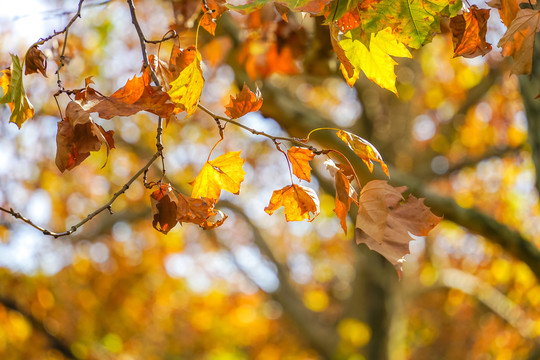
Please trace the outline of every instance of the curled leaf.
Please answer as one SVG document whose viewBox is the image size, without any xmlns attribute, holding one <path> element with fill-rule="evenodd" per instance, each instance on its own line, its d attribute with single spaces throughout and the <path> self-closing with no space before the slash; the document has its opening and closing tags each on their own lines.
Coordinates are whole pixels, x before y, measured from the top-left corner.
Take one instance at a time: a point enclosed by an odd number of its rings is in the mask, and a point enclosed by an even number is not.
<svg viewBox="0 0 540 360">
<path fill-rule="evenodd" d="M 10 121 L 16 124 L 20 129 L 23 123 L 34 115 L 34 109 L 27 98 L 23 84 L 22 66 L 17 55 L 11 55 L 12 59 L 12 63 L 10 69 L 6 69 L 0 72 L 0 86 L 3 92 L 3 95 L 0 99 L 0 103 L 8 104 L 11 111 Z"/>
<path fill-rule="evenodd" d="M 295 184 L 289 185 L 279 190 L 274 191 L 269 204 L 264 211 L 271 215 L 278 209 L 283 206 L 286 209 L 284 210 L 286 221 L 301 221 L 305 219 L 311 222 L 320 212 L 320 203 L 316 193 L 310 188 Z"/>
<path fill-rule="evenodd" d="M 25 75 L 39 72 L 45 77 L 47 77 L 46 73 L 47 63 L 47 59 L 45 55 L 37 47 L 37 45 L 30 47 L 27 53 L 25 59 Z"/>
<path fill-rule="evenodd" d="M 201 63 L 201 55 L 195 47 L 191 46 L 180 53 L 184 54 L 179 58 L 185 61 L 175 64 L 182 69 L 176 79 L 170 83 L 170 90 L 167 92 L 173 102 L 179 111 L 187 111 L 187 116 L 191 116 L 197 108 L 197 105 L 203 89 L 204 80 L 200 63 Z M 191 56 L 192 54 L 194 56 L 188 64 L 188 62 Z"/>
<path fill-rule="evenodd" d="M 429 208 L 424 205 L 423 200 L 410 195 L 405 202 L 402 193 L 406 190 L 405 186 L 394 188 L 383 180 L 374 180 L 366 184 L 361 190 L 359 202 L 359 209 L 356 221 L 356 240 L 357 244 L 365 243 L 370 249 L 379 253 L 392 263 L 400 276 L 402 269 L 403 257 L 409 253 L 409 244 L 412 240 L 408 232 L 420 236 L 427 236 L 430 230 L 434 228 L 442 219 L 431 212 Z"/>
<path fill-rule="evenodd" d="M 306 148 L 293 147 L 288 150 L 287 155 L 291 164 L 293 172 L 299 179 L 308 181 L 309 183 L 311 180 L 311 166 L 309 165 L 309 161 L 313 160 L 315 155 L 312 151 Z"/>
<path fill-rule="evenodd" d="M 217 200 L 204 198 L 195 198 L 184 196 L 183 194 L 179 194 L 177 212 L 177 219 L 181 224 L 184 222 L 193 223 L 198 225 L 204 229 L 210 229 L 218 227 L 222 225 L 227 217 L 221 211 L 213 209 Z"/>
<path fill-rule="evenodd" d="M 352 202 L 358 204 L 358 194 L 350 182 L 346 173 L 331 160 L 327 160 L 325 163 L 327 169 L 334 179 L 336 191 L 334 212 L 335 212 L 340 221 L 340 224 L 346 235 L 347 233 L 347 229 L 346 218 Z"/>
<path fill-rule="evenodd" d="M 489 9 L 480 9 L 476 6 L 472 5 L 469 12 L 456 16 L 450 19 L 450 27 L 452 31 L 452 38 L 454 46 L 454 57 L 459 56 L 470 58 L 487 54 L 492 48 L 491 44 L 487 43 L 485 38 L 487 29 L 487 23 L 490 11 Z"/>
<path fill-rule="evenodd" d="M 389 173 L 387 165 L 383 161 L 382 157 L 376 148 L 366 140 L 356 135 L 346 131 L 340 130 L 336 133 L 338 137 L 345 142 L 354 153 L 361 158 L 368 168 L 371 173 L 373 170 L 373 161 L 379 162 L 385 174 L 389 177 Z"/>
<path fill-rule="evenodd" d="M 177 216 L 178 200 L 170 184 L 161 184 L 158 190 L 155 190 L 151 195 L 151 203 L 153 216 L 153 220 L 152 224 L 155 229 L 165 234 L 167 234 L 177 223 Z"/>
<path fill-rule="evenodd" d="M 256 111 L 260 109 L 262 105 L 262 99 L 260 90 L 257 88 L 256 92 L 254 93 L 249 89 L 245 83 L 241 91 L 236 98 L 230 97 L 230 101 L 226 108 L 225 112 L 229 117 L 233 118 L 238 118 L 250 112 Z"/>
<path fill-rule="evenodd" d="M 241 183 L 244 179 L 245 172 L 242 167 L 245 160 L 239 157 L 240 151 L 235 152 L 228 152 L 211 161 L 207 161 L 196 178 L 192 183 L 193 187 L 192 194 L 192 198 L 206 198 L 218 201 L 222 189 L 235 194 L 239 193 Z"/>
</svg>

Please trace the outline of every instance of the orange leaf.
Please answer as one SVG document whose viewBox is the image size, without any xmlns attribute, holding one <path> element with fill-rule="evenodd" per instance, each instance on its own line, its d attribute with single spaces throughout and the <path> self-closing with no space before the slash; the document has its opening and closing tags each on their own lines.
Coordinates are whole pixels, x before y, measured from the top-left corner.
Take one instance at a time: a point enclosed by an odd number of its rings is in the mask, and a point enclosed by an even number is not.
<svg viewBox="0 0 540 360">
<path fill-rule="evenodd" d="M 37 44 L 29 49 L 26 55 L 25 60 L 25 75 L 39 72 L 45 77 L 47 77 L 46 73 L 47 63 L 47 59 L 45 55 L 37 48 Z"/>
<path fill-rule="evenodd" d="M 472 5 L 469 12 L 454 17 L 450 19 L 450 27 L 452 31 L 452 38 L 454 46 L 454 57 L 461 56 L 469 58 L 487 54 L 492 48 L 490 44 L 486 42 L 485 38 L 487 29 L 487 23 L 489 16 L 490 9 L 480 9 L 476 6 Z"/>
<path fill-rule="evenodd" d="M 90 151 L 98 151 L 104 143 L 107 148 L 107 152 L 114 147 L 113 135 L 114 131 L 106 131 L 99 125 L 94 122 L 86 111 L 76 101 L 71 101 L 66 108 L 66 118 L 62 120 L 58 123 L 58 130 L 56 139 L 57 143 L 57 150 L 55 163 L 60 171 L 70 170 L 77 166 L 90 155 Z"/>
<path fill-rule="evenodd" d="M 347 235 L 347 229 L 346 218 L 352 202 L 358 203 L 358 195 L 355 189 L 351 185 L 348 177 L 343 170 L 339 167 L 331 160 L 327 160 L 325 163 L 327 169 L 334 178 L 336 190 L 335 205 L 334 211 L 340 220 L 341 227 Z"/>
<path fill-rule="evenodd" d="M 330 33 L 331 43 L 334 50 L 339 60 L 347 74 L 350 79 L 354 76 L 354 67 L 346 55 L 345 52 L 339 43 L 337 39 L 338 37 L 339 31 L 336 27 L 330 26 Z"/>
<path fill-rule="evenodd" d="M 274 191 L 269 204 L 264 211 L 271 215 L 282 206 L 286 209 L 284 210 L 286 221 L 300 221 L 307 219 L 311 222 L 320 212 L 320 202 L 314 190 L 300 185 L 292 184 L 294 185 L 289 185 L 279 190 Z"/>
<path fill-rule="evenodd" d="M 261 91 L 257 88 L 256 93 L 252 92 L 244 82 L 242 90 L 235 99 L 230 95 L 230 101 L 226 108 L 225 112 L 229 117 L 233 118 L 238 118 L 250 112 L 256 111 L 260 109 L 262 105 Z"/>
<path fill-rule="evenodd" d="M 375 147 L 366 140 L 356 135 L 340 129 L 337 133 L 338 137 L 346 143 L 353 150 L 355 154 L 361 158 L 368 168 L 371 173 L 373 170 L 373 161 L 379 162 L 385 174 L 389 177 L 389 173 L 387 165 L 384 162 L 381 156 Z"/>
<path fill-rule="evenodd" d="M 201 26 L 211 34 L 215 36 L 216 22 L 220 15 L 229 9 L 224 5 L 226 0 L 206 0 L 205 3 L 209 10 L 205 12 L 205 13 L 201 19 Z M 204 9 L 204 4 L 202 5 L 203 9 Z"/>
<path fill-rule="evenodd" d="M 310 150 L 306 148 L 293 147 L 288 150 L 287 154 L 291 164 L 293 172 L 299 179 L 308 181 L 309 183 L 311 180 L 311 168 L 308 162 L 314 159 L 315 154 Z"/>
<path fill-rule="evenodd" d="M 192 183 L 193 187 L 192 194 L 192 198 L 206 198 L 218 201 L 222 189 L 235 194 L 239 193 L 241 183 L 244 179 L 245 172 L 242 167 L 245 160 L 239 157 L 240 151 L 235 152 L 228 152 L 211 161 L 207 161 L 196 178 Z"/>
<path fill-rule="evenodd" d="M 155 229 L 165 234 L 167 234 L 177 223 L 177 214 L 178 200 L 171 187 L 170 184 L 161 184 L 159 189 L 155 191 L 151 195 L 151 203 L 153 215 L 153 220 L 152 224 Z"/>
<path fill-rule="evenodd" d="M 516 17 L 512 22 L 504 35 L 498 43 L 498 47 L 502 47 L 502 52 L 503 56 L 513 56 L 514 62 L 511 70 L 515 75 L 526 74 L 530 74 L 532 70 L 533 52 L 536 32 L 540 31 L 540 10 L 522 9 L 518 13 Z"/>
<path fill-rule="evenodd" d="M 391 186 L 384 180 L 374 180 L 366 184 L 362 189 L 360 194 L 359 209 L 356 221 L 356 240 L 357 244 L 365 243 L 371 249 L 381 254 L 394 265 L 399 276 L 401 276 L 403 257 L 409 253 L 409 242 L 412 240 L 408 232 L 420 236 L 427 236 L 430 230 L 434 228 L 442 219 L 431 212 L 429 208 L 424 205 L 423 200 L 410 195 L 405 203 L 401 194 L 406 190 L 405 186 L 395 188 Z"/>
<path fill-rule="evenodd" d="M 227 217 L 218 210 L 214 210 L 215 200 L 211 199 L 206 199 L 186 197 L 182 194 L 179 194 L 177 212 L 177 220 L 181 223 L 185 222 L 197 224 L 204 229 L 210 229 L 218 227 L 223 224 L 223 223 Z M 220 220 L 213 221 L 211 220 L 218 215 L 220 216 Z"/>
<path fill-rule="evenodd" d="M 493 0 L 486 3 L 493 8 L 498 8 L 500 17 L 502 21 L 506 26 L 508 28 L 516 16 L 520 9 L 518 2 L 515 0 Z"/>
</svg>

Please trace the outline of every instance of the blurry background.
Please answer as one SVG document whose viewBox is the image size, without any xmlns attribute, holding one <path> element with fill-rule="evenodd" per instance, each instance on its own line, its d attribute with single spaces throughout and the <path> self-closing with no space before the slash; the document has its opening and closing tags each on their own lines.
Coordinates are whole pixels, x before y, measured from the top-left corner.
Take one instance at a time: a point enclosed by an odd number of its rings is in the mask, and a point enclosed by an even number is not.
<svg viewBox="0 0 540 360">
<path fill-rule="evenodd" d="M 166 236 L 152 229 L 149 193 L 138 180 L 113 205 L 114 216 L 104 212 L 70 237 L 53 239 L 2 212 L 0 226 L 0 359 L 320 359 L 540 359 L 540 296 L 538 252 L 540 225 L 535 169 L 526 133 L 539 119 L 529 115 L 540 100 L 533 100 L 540 88 L 509 73 L 511 62 L 502 58 L 496 44 L 506 29 L 492 9 L 487 41 L 495 48 L 486 57 L 472 59 L 454 58 L 448 30 L 413 55 L 413 59 L 400 59 L 397 68 L 399 98 L 362 77 L 352 89 L 342 79 L 323 19 L 289 13 L 285 23 L 271 5 L 246 17 L 229 11 L 219 19 L 215 38 L 201 29 L 198 45 L 203 57 L 205 84 L 201 103 L 219 113 L 245 81 L 253 90 L 258 84 L 265 100 L 261 111 L 244 116 L 240 122 L 273 135 L 304 137 L 314 127 L 341 127 L 367 139 L 376 146 L 389 166 L 393 186 L 407 185 L 415 195 L 425 197 L 433 212 L 446 218 L 427 238 L 415 238 L 400 282 L 391 264 L 379 255 L 354 243 L 354 207 L 346 236 L 334 214 L 334 187 L 320 157 L 312 161 L 315 175 L 309 186 L 319 193 L 322 214 L 312 223 L 286 223 L 281 211 L 269 217 L 264 211 L 273 191 L 290 183 L 287 163 L 271 142 L 229 125 L 213 156 L 241 149 L 246 175 L 239 197 L 224 192 L 218 205 L 230 218 L 216 231 L 204 231 L 191 224 L 176 227 Z M 25 88 L 37 114 L 20 129 L 9 123 L 9 107 L 0 107 L 0 205 L 15 209 L 44 227 L 62 232 L 106 202 L 155 153 L 156 116 L 144 112 L 128 118 L 94 119 L 107 130 L 114 130 L 116 146 L 104 168 L 106 150 L 94 153 L 76 169 L 60 174 L 54 163 L 59 112 L 52 96 L 57 90 L 55 73 L 64 37 L 59 35 L 39 48 L 49 57 L 48 79 L 38 75 L 24 76 Z M 66 89 L 84 88 L 84 79 L 91 75 L 98 91 L 108 96 L 141 71 L 142 61 L 139 42 L 125 1 L 85 1 L 81 16 L 70 28 L 61 78 Z M 77 1 L 20 0 L 3 4 L 0 19 L 0 67 L 10 66 L 10 52 L 22 57 L 30 45 L 64 27 L 77 10 Z M 200 111 L 185 121 L 182 113 L 165 128 L 163 140 L 168 182 L 187 192 L 219 135 L 213 119 Z M 179 32 L 181 48 L 193 45 L 200 11 L 200 1 L 135 0 L 135 6 L 146 38 L 158 40 L 171 28 Z M 334 133 L 321 131 L 312 136 L 317 146 L 348 151 Z M 363 184 L 373 178 L 360 162 L 356 163 Z M 160 57 L 168 60 L 171 40 L 161 46 Z M 149 173 L 150 181 L 161 174 L 157 164 Z M 148 45 L 149 53 L 157 55 L 158 46 Z M 374 177 L 385 177 L 377 165 Z M 69 99 L 59 97 L 63 109 Z"/>
</svg>

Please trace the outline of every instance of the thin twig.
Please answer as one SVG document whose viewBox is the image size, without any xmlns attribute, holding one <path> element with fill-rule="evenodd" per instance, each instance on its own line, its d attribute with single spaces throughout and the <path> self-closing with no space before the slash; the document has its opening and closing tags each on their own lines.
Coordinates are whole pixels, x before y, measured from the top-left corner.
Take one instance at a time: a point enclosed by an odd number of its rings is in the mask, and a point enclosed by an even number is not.
<svg viewBox="0 0 540 360">
<path fill-rule="evenodd" d="M 42 45 L 53 38 L 68 31 L 68 30 L 75 21 L 76 19 L 81 17 L 81 11 L 84 0 L 79 0 L 78 7 L 76 14 L 74 15 L 66 26 L 63 30 L 58 32 L 54 30 L 54 33 L 48 37 L 44 39 L 40 39 L 35 43 L 30 47 Z"/>
<path fill-rule="evenodd" d="M 112 213 L 112 205 L 120 195 L 124 194 L 133 182 L 141 175 L 147 171 L 157 158 L 161 156 L 161 152 L 157 151 L 143 168 L 140 169 L 132 178 L 128 180 L 120 190 L 116 192 L 108 202 L 90 214 L 78 223 L 72 226 L 68 230 L 61 232 L 53 232 L 37 225 L 30 220 L 14 210 L 12 208 L 8 209 L 0 207 L 0 211 L 7 213 L 18 219 L 19 219 L 40 231 L 45 235 L 49 235 L 56 238 L 70 235 L 76 231 L 83 225 L 103 211 L 107 210 Z"/>
</svg>

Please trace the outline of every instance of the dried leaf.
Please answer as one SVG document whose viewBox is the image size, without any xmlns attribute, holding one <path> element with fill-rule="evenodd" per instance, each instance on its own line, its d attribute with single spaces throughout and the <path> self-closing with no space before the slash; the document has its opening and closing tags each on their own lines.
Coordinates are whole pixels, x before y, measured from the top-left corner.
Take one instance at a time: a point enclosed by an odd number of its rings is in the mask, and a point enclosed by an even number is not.
<svg viewBox="0 0 540 360">
<path fill-rule="evenodd" d="M 355 154 L 361 158 L 368 168 L 371 173 L 373 170 L 373 161 L 379 162 L 385 174 L 389 177 L 389 173 L 387 165 L 384 162 L 381 156 L 375 147 L 366 140 L 356 135 L 340 129 L 337 133 L 338 137 L 346 143 L 353 150 Z"/>
<path fill-rule="evenodd" d="M 219 210 L 215 211 L 214 206 L 217 200 L 202 198 L 197 198 L 187 197 L 180 193 L 178 199 L 177 219 L 181 224 L 184 222 L 193 223 L 198 225 L 205 229 L 210 229 L 218 227 L 223 224 L 227 216 L 223 215 Z M 220 220 L 212 221 L 215 216 L 220 216 Z"/>
<path fill-rule="evenodd" d="M 241 184 L 244 179 L 245 172 L 242 167 L 245 160 L 239 157 L 240 151 L 235 152 L 228 152 L 211 161 L 207 161 L 196 178 L 191 184 L 193 185 L 192 198 L 207 198 L 217 201 L 220 196 L 221 190 L 225 190 L 235 194 L 239 193 Z"/>
<path fill-rule="evenodd" d="M 502 21 L 506 26 L 508 28 L 517 15 L 520 9 L 518 2 L 515 0 L 493 0 L 486 3 L 493 8 L 498 8 L 500 17 Z"/>
<path fill-rule="evenodd" d="M 309 164 L 309 161 L 313 160 L 315 155 L 312 151 L 306 148 L 293 147 L 288 150 L 287 155 L 291 164 L 293 172 L 299 179 L 308 181 L 309 183 L 311 180 L 311 168 Z"/>
<path fill-rule="evenodd" d="M 472 58 L 481 55 L 487 54 L 492 48 L 491 44 L 487 43 L 485 39 L 487 28 L 487 23 L 490 11 L 489 9 L 480 9 L 476 6 L 472 5 L 469 12 L 454 17 L 450 19 L 450 27 L 452 31 L 452 38 L 454 46 L 454 57 L 461 56 L 468 58 Z"/>
<path fill-rule="evenodd" d="M 238 118 L 250 112 L 256 111 L 260 109 L 263 101 L 260 90 L 257 88 L 256 92 L 254 93 L 250 90 L 246 84 L 244 83 L 242 90 L 236 97 L 230 96 L 230 101 L 226 108 L 225 112 L 229 117 L 233 118 Z"/>
<path fill-rule="evenodd" d="M 39 72 L 45 77 L 47 77 L 46 73 L 47 63 L 47 59 L 45 55 L 37 47 L 37 45 L 30 47 L 27 53 L 25 59 L 25 75 Z"/>
<path fill-rule="evenodd" d="M 174 81 L 170 83 L 171 89 L 166 93 L 168 93 L 172 101 L 180 111 L 187 111 L 187 116 L 191 116 L 197 108 L 197 105 L 203 89 L 204 81 L 202 70 L 200 65 L 201 59 L 200 53 L 193 47 L 190 47 L 181 53 L 194 53 L 195 55 L 191 62 L 181 70 L 178 76 Z M 180 64 L 174 63 L 178 66 L 184 66 L 185 63 Z M 181 59 L 187 59 L 186 54 Z"/>
<path fill-rule="evenodd" d="M 58 123 L 58 130 L 56 139 L 57 145 L 57 150 L 55 163 L 60 171 L 70 170 L 77 166 L 90 155 L 90 151 L 98 151 L 104 143 L 107 148 L 107 152 L 114 147 L 113 135 L 114 131 L 106 131 L 92 120 L 89 114 L 83 109 L 79 103 L 72 101 L 66 106 L 66 118 Z"/>
<path fill-rule="evenodd" d="M 354 70 L 355 68 L 347 57 L 345 52 L 338 42 L 338 38 L 339 28 L 332 26 L 330 26 L 330 31 L 331 43 L 334 50 L 341 64 L 342 68 L 346 73 L 348 78 L 354 78 Z"/>
<path fill-rule="evenodd" d="M 403 258 L 409 251 L 409 243 L 411 239 L 409 232 L 418 236 L 426 236 L 442 219 L 431 212 L 429 208 L 424 205 L 423 200 L 410 195 L 405 203 L 401 194 L 406 190 L 406 186 L 395 188 L 383 180 L 374 180 L 366 184 L 361 190 L 359 204 L 359 209 L 356 221 L 356 240 L 357 244 L 365 243 L 371 249 L 381 254 L 394 265 L 399 275 L 401 275 Z"/>
<path fill-rule="evenodd" d="M 167 234 L 177 223 L 177 216 L 178 200 L 170 184 L 161 184 L 158 190 L 154 191 L 151 195 L 151 204 L 153 216 L 152 224 L 155 229 L 165 234 Z"/>
<path fill-rule="evenodd" d="M 325 163 L 327 169 L 334 179 L 336 188 L 335 205 L 334 211 L 340 220 L 340 224 L 346 235 L 347 233 L 347 227 L 346 218 L 352 202 L 358 204 L 358 195 L 355 189 L 351 185 L 348 177 L 343 170 L 339 167 L 331 160 L 327 160 Z"/>
<path fill-rule="evenodd" d="M 4 94 L 0 99 L 0 103 L 4 103 L 8 104 L 11 110 L 10 122 L 15 123 L 20 129 L 23 123 L 34 115 L 34 108 L 30 103 L 26 95 L 23 83 L 22 66 L 17 55 L 11 55 L 12 59 L 11 69 L 2 70 L 0 81 L 1 87 Z"/>
<path fill-rule="evenodd" d="M 209 10 L 210 11 L 206 11 L 201 19 L 201 26 L 211 34 L 215 36 L 215 32 L 217 21 L 223 12 L 227 11 L 229 9 L 224 5 L 226 0 L 207 0 L 206 4 Z M 203 7 L 204 10 L 204 4 Z"/>
<path fill-rule="evenodd" d="M 511 70 L 515 75 L 526 74 L 530 74 L 532 70 L 533 52 L 536 32 L 540 31 L 540 10 L 526 9 L 521 9 L 518 13 L 516 17 L 512 22 L 504 35 L 499 42 L 497 47 L 502 47 L 502 52 L 503 56 L 513 56 L 514 62 Z"/>
<path fill-rule="evenodd" d="M 271 215 L 278 209 L 283 206 L 286 209 L 284 210 L 286 221 L 301 221 L 305 219 L 311 222 L 320 212 L 320 203 L 316 193 L 310 188 L 295 184 L 289 185 L 279 190 L 274 191 L 269 204 L 264 211 Z"/>
</svg>

